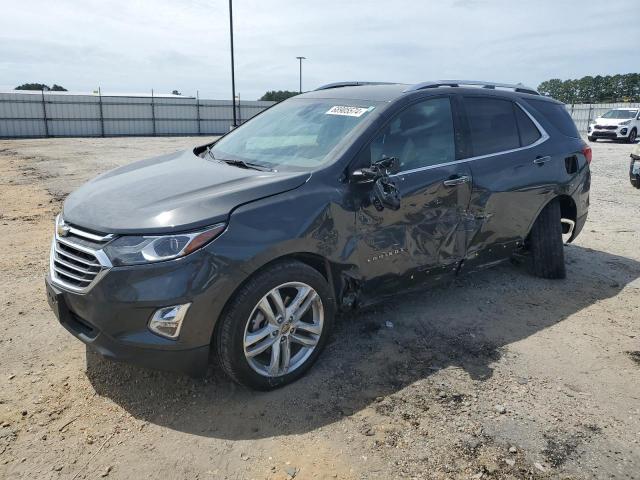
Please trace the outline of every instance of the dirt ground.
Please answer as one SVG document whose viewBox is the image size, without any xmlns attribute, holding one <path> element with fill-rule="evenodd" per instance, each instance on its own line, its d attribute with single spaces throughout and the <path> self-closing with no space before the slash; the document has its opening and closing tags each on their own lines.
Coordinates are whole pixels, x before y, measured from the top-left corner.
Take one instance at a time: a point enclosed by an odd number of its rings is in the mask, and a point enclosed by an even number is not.
<svg viewBox="0 0 640 480">
<path fill-rule="evenodd" d="M 301 381 L 275 392 L 258 393 L 233 385 L 214 364 L 206 378 L 199 380 L 109 362 L 91 354 L 57 323 L 47 304 L 43 288 L 54 218 L 65 195 L 90 177 L 129 161 L 204 143 L 202 138 L 54 139 L 0 141 L 0 312 L 0 478 L 49 479 L 109 478 L 196 479 L 319 479 L 640 478 L 640 194 L 628 181 L 629 145 L 600 142 L 594 145 L 592 204 L 588 224 L 576 242 L 566 248 L 568 279 L 550 282 L 530 276 L 524 267 L 509 264 L 457 280 L 452 286 L 398 297 L 383 306 L 339 318 L 332 339 L 316 366 Z"/>
</svg>

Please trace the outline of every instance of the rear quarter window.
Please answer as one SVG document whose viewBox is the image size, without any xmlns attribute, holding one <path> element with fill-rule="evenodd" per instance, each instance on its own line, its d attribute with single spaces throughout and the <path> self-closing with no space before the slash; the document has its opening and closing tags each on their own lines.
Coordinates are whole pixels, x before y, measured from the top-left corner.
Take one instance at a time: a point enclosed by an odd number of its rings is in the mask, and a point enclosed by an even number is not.
<svg viewBox="0 0 640 480">
<path fill-rule="evenodd" d="M 552 102 L 541 100 L 532 100 L 528 99 L 527 102 L 539 112 L 558 130 L 564 135 L 576 138 L 580 138 L 580 135 L 574 122 L 564 105 Z"/>
</svg>

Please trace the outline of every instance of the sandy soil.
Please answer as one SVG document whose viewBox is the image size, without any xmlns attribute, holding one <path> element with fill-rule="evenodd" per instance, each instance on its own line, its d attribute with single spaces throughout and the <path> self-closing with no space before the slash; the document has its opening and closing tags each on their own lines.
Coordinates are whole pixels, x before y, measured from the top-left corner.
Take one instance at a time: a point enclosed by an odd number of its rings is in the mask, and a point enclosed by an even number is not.
<svg viewBox="0 0 640 480">
<path fill-rule="evenodd" d="M 210 479 L 573 478 L 640 478 L 640 191 L 631 188 L 627 174 L 631 146 L 601 142 L 594 145 L 592 208 L 584 233 L 567 249 L 568 277 L 565 281 L 547 281 L 531 277 L 522 266 L 508 265 L 460 279 L 449 287 L 399 297 L 384 306 L 341 317 L 326 351 L 311 372 L 298 383 L 272 393 L 255 393 L 230 383 L 214 364 L 203 381 L 112 363 L 89 353 L 57 323 L 46 302 L 43 286 L 53 219 L 67 193 L 92 176 L 120 164 L 204 142 L 197 138 L 133 138 L 125 139 L 65 139 L 0 141 L 0 237 L 3 243 L 0 270 L 0 478 L 159 478 Z"/>
</svg>

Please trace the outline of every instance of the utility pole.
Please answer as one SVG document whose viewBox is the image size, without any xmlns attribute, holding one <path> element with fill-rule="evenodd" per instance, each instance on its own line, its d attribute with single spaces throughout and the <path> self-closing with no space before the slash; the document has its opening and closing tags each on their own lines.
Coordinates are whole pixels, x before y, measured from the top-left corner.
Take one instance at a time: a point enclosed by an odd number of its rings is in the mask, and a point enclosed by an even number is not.
<svg viewBox="0 0 640 480">
<path fill-rule="evenodd" d="M 231 70 L 232 88 L 233 110 L 233 128 L 237 127 L 236 107 L 235 94 L 235 87 L 234 54 L 233 28 L 233 26 L 232 0 L 229 0 L 229 9 L 230 31 L 230 37 L 231 59 Z"/>
<path fill-rule="evenodd" d="M 296 57 L 299 61 L 299 93 L 302 93 L 302 60 L 306 59 L 306 57 L 302 56 L 298 56 Z"/>
</svg>

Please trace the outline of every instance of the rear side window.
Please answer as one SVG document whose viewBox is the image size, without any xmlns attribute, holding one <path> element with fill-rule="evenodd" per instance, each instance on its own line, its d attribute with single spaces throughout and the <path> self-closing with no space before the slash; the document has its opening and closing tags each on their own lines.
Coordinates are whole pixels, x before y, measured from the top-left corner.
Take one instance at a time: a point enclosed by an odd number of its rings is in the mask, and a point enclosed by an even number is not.
<svg viewBox="0 0 640 480">
<path fill-rule="evenodd" d="M 520 148 L 520 139 L 513 102 L 507 100 L 485 97 L 464 97 L 464 103 L 469 125 L 473 152 L 474 156 L 486 155 Z"/>
<path fill-rule="evenodd" d="M 570 115 L 563 105 L 552 102 L 540 100 L 530 100 L 526 100 L 547 119 L 551 124 L 563 134 L 570 137 L 579 138 L 581 137 Z"/>
<path fill-rule="evenodd" d="M 534 143 L 542 137 L 538 129 L 525 112 L 521 108 L 514 104 L 514 111 L 515 111 L 518 128 L 520 134 L 521 146 L 527 146 Z"/>
</svg>

